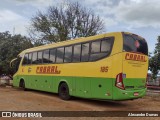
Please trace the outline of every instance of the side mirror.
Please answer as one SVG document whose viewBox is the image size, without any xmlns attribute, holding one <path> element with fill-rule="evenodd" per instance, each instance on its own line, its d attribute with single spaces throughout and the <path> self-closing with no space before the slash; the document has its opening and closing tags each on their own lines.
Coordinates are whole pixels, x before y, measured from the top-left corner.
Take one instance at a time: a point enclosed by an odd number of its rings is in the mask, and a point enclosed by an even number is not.
<svg viewBox="0 0 160 120">
<path fill-rule="evenodd" d="M 12 69 L 13 65 L 10 61 L 10 69 L 11 67 Z"/>
<path fill-rule="evenodd" d="M 15 59 L 11 60 L 10 64 L 10 68 L 13 68 L 13 62 L 17 60 L 17 58 L 13 58 Z"/>
</svg>

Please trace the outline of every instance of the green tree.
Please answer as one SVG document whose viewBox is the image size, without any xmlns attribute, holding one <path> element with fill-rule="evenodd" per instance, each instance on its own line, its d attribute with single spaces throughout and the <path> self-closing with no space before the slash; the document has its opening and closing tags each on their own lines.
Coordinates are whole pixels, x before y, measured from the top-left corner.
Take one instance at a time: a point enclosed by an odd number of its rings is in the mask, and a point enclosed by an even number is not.
<svg viewBox="0 0 160 120">
<path fill-rule="evenodd" d="M 34 46 L 32 44 L 31 42 L 27 37 L 19 35 L 15 35 L 13 36 L 8 32 L 2 32 L 4 33 L 0 33 L 0 75 L 3 74 L 12 74 L 14 71 L 9 67 L 10 61 L 14 58 L 23 50 Z"/>
<path fill-rule="evenodd" d="M 154 55 L 152 56 L 150 56 L 149 63 L 149 70 L 151 71 L 153 75 L 153 79 L 155 79 L 160 70 L 160 37 L 159 35 L 157 41 L 156 46 L 154 51 Z"/>
<path fill-rule="evenodd" d="M 63 41 L 69 39 L 73 39 L 79 37 L 85 37 L 95 35 L 100 33 L 103 31 L 104 25 L 103 21 L 96 15 L 90 10 L 86 8 L 81 6 L 78 2 L 73 2 L 75 3 L 68 2 L 70 3 L 52 6 L 48 8 L 46 13 L 44 13 L 40 11 L 31 19 L 31 27 L 27 30 L 29 30 L 29 34 L 34 42 L 37 44 L 43 44 L 47 43 Z"/>
</svg>

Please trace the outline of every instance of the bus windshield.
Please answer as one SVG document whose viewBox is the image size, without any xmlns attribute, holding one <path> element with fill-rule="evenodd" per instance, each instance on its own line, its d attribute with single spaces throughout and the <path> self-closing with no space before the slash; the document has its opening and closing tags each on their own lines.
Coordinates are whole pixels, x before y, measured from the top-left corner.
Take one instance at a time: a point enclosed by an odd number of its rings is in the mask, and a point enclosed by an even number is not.
<svg viewBox="0 0 160 120">
<path fill-rule="evenodd" d="M 123 51 L 130 52 L 134 52 L 141 53 L 147 55 L 148 55 L 148 47 L 146 42 L 144 38 L 139 37 L 138 35 L 130 34 L 125 34 L 123 35 L 124 39 L 123 37 L 124 41 L 123 46 Z"/>
<path fill-rule="evenodd" d="M 14 59 L 10 62 L 10 66 L 13 70 L 13 71 L 15 74 L 18 70 L 21 59 L 21 57 L 19 55 L 18 57 Z"/>
</svg>

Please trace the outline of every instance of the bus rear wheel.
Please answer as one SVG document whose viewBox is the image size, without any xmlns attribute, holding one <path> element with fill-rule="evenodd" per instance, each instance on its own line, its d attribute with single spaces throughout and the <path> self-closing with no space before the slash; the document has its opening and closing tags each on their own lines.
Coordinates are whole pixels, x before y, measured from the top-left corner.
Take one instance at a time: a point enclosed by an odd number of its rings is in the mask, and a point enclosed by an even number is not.
<svg viewBox="0 0 160 120">
<path fill-rule="evenodd" d="M 59 97 L 64 100 L 68 100 L 72 97 L 69 95 L 69 88 L 67 84 L 65 83 L 61 83 L 58 90 Z"/>
</svg>

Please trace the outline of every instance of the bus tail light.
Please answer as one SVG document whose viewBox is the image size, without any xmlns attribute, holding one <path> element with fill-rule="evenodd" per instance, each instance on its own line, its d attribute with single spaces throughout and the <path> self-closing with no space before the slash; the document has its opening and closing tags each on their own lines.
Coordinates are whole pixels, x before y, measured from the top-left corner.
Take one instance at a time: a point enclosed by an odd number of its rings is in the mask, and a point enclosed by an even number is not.
<svg viewBox="0 0 160 120">
<path fill-rule="evenodd" d="M 124 90 L 125 88 L 124 89 L 123 78 L 123 73 L 119 73 L 116 77 L 116 79 L 115 86 L 119 88 Z"/>
</svg>

